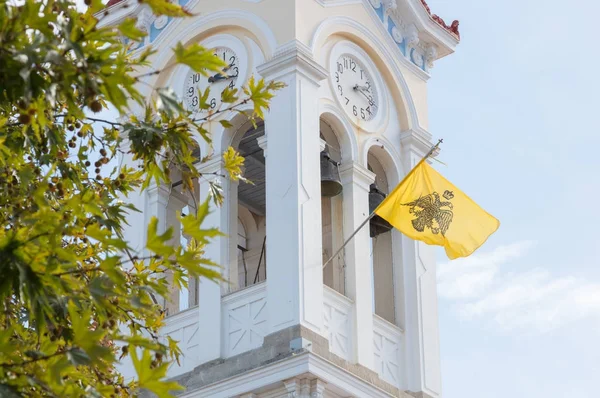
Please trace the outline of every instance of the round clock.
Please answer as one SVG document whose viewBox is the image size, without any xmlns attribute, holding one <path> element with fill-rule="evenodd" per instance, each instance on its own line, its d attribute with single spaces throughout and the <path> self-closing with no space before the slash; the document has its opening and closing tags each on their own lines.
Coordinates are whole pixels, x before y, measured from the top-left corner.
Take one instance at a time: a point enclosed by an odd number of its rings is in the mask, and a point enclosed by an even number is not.
<svg viewBox="0 0 600 398">
<path fill-rule="evenodd" d="M 235 51 L 228 47 L 221 46 L 214 49 L 214 56 L 222 59 L 227 65 L 222 72 L 205 76 L 190 70 L 185 79 L 183 94 L 185 103 L 190 111 L 197 113 L 208 113 L 218 109 L 221 104 L 221 93 L 228 87 L 232 89 L 236 87 L 240 76 L 241 61 Z M 209 109 L 200 109 L 200 102 L 201 96 L 208 87 L 210 91 L 206 101 L 209 106 Z"/>
<path fill-rule="evenodd" d="M 371 121 L 376 116 L 379 110 L 379 102 L 378 95 L 374 81 L 369 71 L 358 58 L 348 54 L 343 54 L 338 57 L 334 67 L 331 71 L 331 77 L 335 93 L 341 105 L 353 120 Z"/>
</svg>

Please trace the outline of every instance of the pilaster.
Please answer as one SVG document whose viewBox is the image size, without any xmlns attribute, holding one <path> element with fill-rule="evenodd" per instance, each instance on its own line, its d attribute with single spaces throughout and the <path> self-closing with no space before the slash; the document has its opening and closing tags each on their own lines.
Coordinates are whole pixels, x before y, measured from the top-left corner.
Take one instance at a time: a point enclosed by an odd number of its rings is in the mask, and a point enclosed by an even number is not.
<svg viewBox="0 0 600 398">
<path fill-rule="evenodd" d="M 354 300 L 354 327 L 353 338 L 356 362 L 370 369 L 374 369 L 373 338 L 373 277 L 370 267 L 369 225 L 364 225 L 345 248 L 346 276 L 346 296 Z M 343 209 L 344 217 L 343 222 L 344 238 L 349 237 L 364 221 L 369 215 L 369 187 L 375 180 L 375 175 L 363 166 L 357 163 L 343 165 L 340 171 L 344 194 Z"/>
<path fill-rule="evenodd" d="M 221 282 L 212 281 L 202 277 L 199 281 L 199 303 L 198 308 L 201 324 L 197 333 L 196 339 L 201 342 L 209 342 L 201 347 L 198 363 L 201 364 L 221 357 L 222 342 L 221 323 L 222 319 L 221 310 L 221 297 L 222 293 Z M 199 165 L 198 171 L 204 175 L 199 182 L 199 196 L 201 201 L 209 197 L 210 193 L 209 182 L 221 182 L 223 170 L 223 161 L 219 158 Z M 227 250 L 227 240 L 223 237 L 216 237 L 205 249 L 205 256 L 217 264 L 227 264 L 226 254 Z M 217 228 L 222 231 L 227 224 L 227 211 L 222 207 L 216 207 L 211 203 L 211 210 L 204 220 L 202 228 Z M 223 270 L 225 280 L 233 273 L 227 272 L 228 267 Z"/>
<path fill-rule="evenodd" d="M 271 333 L 293 325 L 300 324 L 318 333 L 323 329 L 323 294 L 320 203 L 319 130 L 318 89 L 322 80 L 326 78 L 326 71 L 313 60 L 310 50 L 300 42 L 294 41 L 279 48 L 271 60 L 258 67 L 259 72 L 266 80 L 276 80 L 287 84 L 271 101 L 270 110 L 265 116 L 265 131 L 269 148 L 266 158 L 266 201 L 267 217 L 266 224 L 267 288 L 270 328 Z"/>
<path fill-rule="evenodd" d="M 404 290 L 404 321 L 407 371 L 406 378 L 406 389 L 433 398 L 441 396 L 441 380 L 437 294 L 435 253 L 434 248 L 421 242 L 412 240 L 402 234 L 402 255 Z M 427 131 L 411 130 L 402 134 L 401 143 L 405 170 L 411 170 L 422 158 L 432 146 Z"/>
</svg>

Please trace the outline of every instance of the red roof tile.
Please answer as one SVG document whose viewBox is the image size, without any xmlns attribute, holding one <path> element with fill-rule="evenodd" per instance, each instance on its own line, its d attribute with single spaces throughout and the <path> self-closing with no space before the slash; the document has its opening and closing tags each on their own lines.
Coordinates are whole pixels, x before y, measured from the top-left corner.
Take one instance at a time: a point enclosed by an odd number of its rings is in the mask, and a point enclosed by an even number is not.
<svg viewBox="0 0 600 398">
<path fill-rule="evenodd" d="M 454 20 L 451 24 L 452 25 L 447 25 L 443 19 L 437 15 L 436 14 L 432 14 L 430 9 L 426 1 L 427 0 L 421 0 L 421 2 L 424 7 L 434 21 L 435 21 L 440 25 L 451 33 L 457 36 L 458 39 L 460 39 L 459 26 L 459 22 L 458 20 Z"/>
</svg>

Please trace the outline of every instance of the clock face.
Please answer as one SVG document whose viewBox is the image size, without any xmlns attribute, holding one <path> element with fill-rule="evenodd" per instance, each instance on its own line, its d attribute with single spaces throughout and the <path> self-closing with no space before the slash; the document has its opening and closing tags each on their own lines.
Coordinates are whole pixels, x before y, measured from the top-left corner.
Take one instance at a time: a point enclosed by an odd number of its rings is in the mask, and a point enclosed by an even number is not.
<svg viewBox="0 0 600 398">
<path fill-rule="evenodd" d="M 355 120 L 370 121 L 376 116 L 379 107 L 378 98 L 374 81 L 365 67 L 354 57 L 347 54 L 343 54 L 336 61 L 335 69 L 331 71 L 331 77 L 336 95 L 342 106 L 351 118 Z"/>
<path fill-rule="evenodd" d="M 188 109 L 195 113 L 207 113 L 217 110 L 221 104 L 221 93 L 228 87 L 232 89 L 237 87 L 238 77 L 240 74 L 240 61 L 236 53 L 231 49 L 227 47 L 215 47 L 213 56 L 221 58 L 227 64 L 222 73 L 211 74 L 208 76 L 204 76 L 191 70 L 188 73 L 184 85 L 183 97 Z M 200 101 L 201 95 L 208 87 L 210 90 L 209 95 L 206 101 L 209 106 L 209 109 L 200 109 Z"/>
</svg>

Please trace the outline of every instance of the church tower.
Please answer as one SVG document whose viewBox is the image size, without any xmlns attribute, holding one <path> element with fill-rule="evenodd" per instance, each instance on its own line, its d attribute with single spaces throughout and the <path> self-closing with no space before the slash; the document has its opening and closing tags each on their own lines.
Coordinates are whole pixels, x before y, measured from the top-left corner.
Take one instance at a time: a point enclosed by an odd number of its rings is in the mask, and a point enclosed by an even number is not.
<svg viewBox="0 0 600 398">
<path fill-rule="evenodd" d="M 220 85 L 242 86 L 251 75 L 287 84 L 273 99 L 263 121 L 254 127 L 242 114 L 228 115 L 230 124 L 212 126 L 213 148 L 199 141 L 201 156 L 232 146 L 245 156 L 245 174 L 255 185 L 221 180 L 226 202 L 207 217 L 205 223 L 226 233 L 207 248 L 207 256 L 220 265 L 226 282 L 192 281 L 186 292 L 174 289 L 163 333 L 178 341 L 184 354 L 180 365 L 174 364 L 168 373 L 185 387 L 184 397 L 442 397 L 441 386 L 435 259 L 433 248 L 412 240 L 374 219 L 326 267 L 322 266 L 369 215 L 375 198 L 389 193 L 430 148 L 432 137 L 428 130 L 427 84 L 436 60 L 452 53 L 459 41 L 458 21 L 448 25 L 421 0 L 176 0 L 197 16 L 181 19 L 154 16 L 144 3 L 133 0 L 111 0 L 109 18 L 113 23 L 133 14 L 148 35 L 135 51 L 151 45 L 158 51 L 151 59 L 153 68 L 164 72 L 148 76 L 141 88 L 149 97 L 153 87 L 170 86 L 192 110 L 198 102 L 187 95 L 190 86 L 210 87 L 218 107 Z M 142 213 L 131 217 L 127 237 L 134 247 L 144 247 L 145 227 L 152 216 L 160 218 L 160 228 L 178 227 L 175 213 L 190 205 L 175 186 L 154 186 L 133 200 Z M 224 82 L 196 81 L 195 75 L 184 67 L 168 68 L 176 42 L 203 44 L 225 58 L 235 76 Z M 222 160 L 217 156 L 202 166 L 198 189 L 201 198 L 208 196 L 208 178 L 221 179 Z M 331 176 L 333 186 L 321 181 Z M 133 372 L 124 364 L 123 373 Z"/>
</svg>

